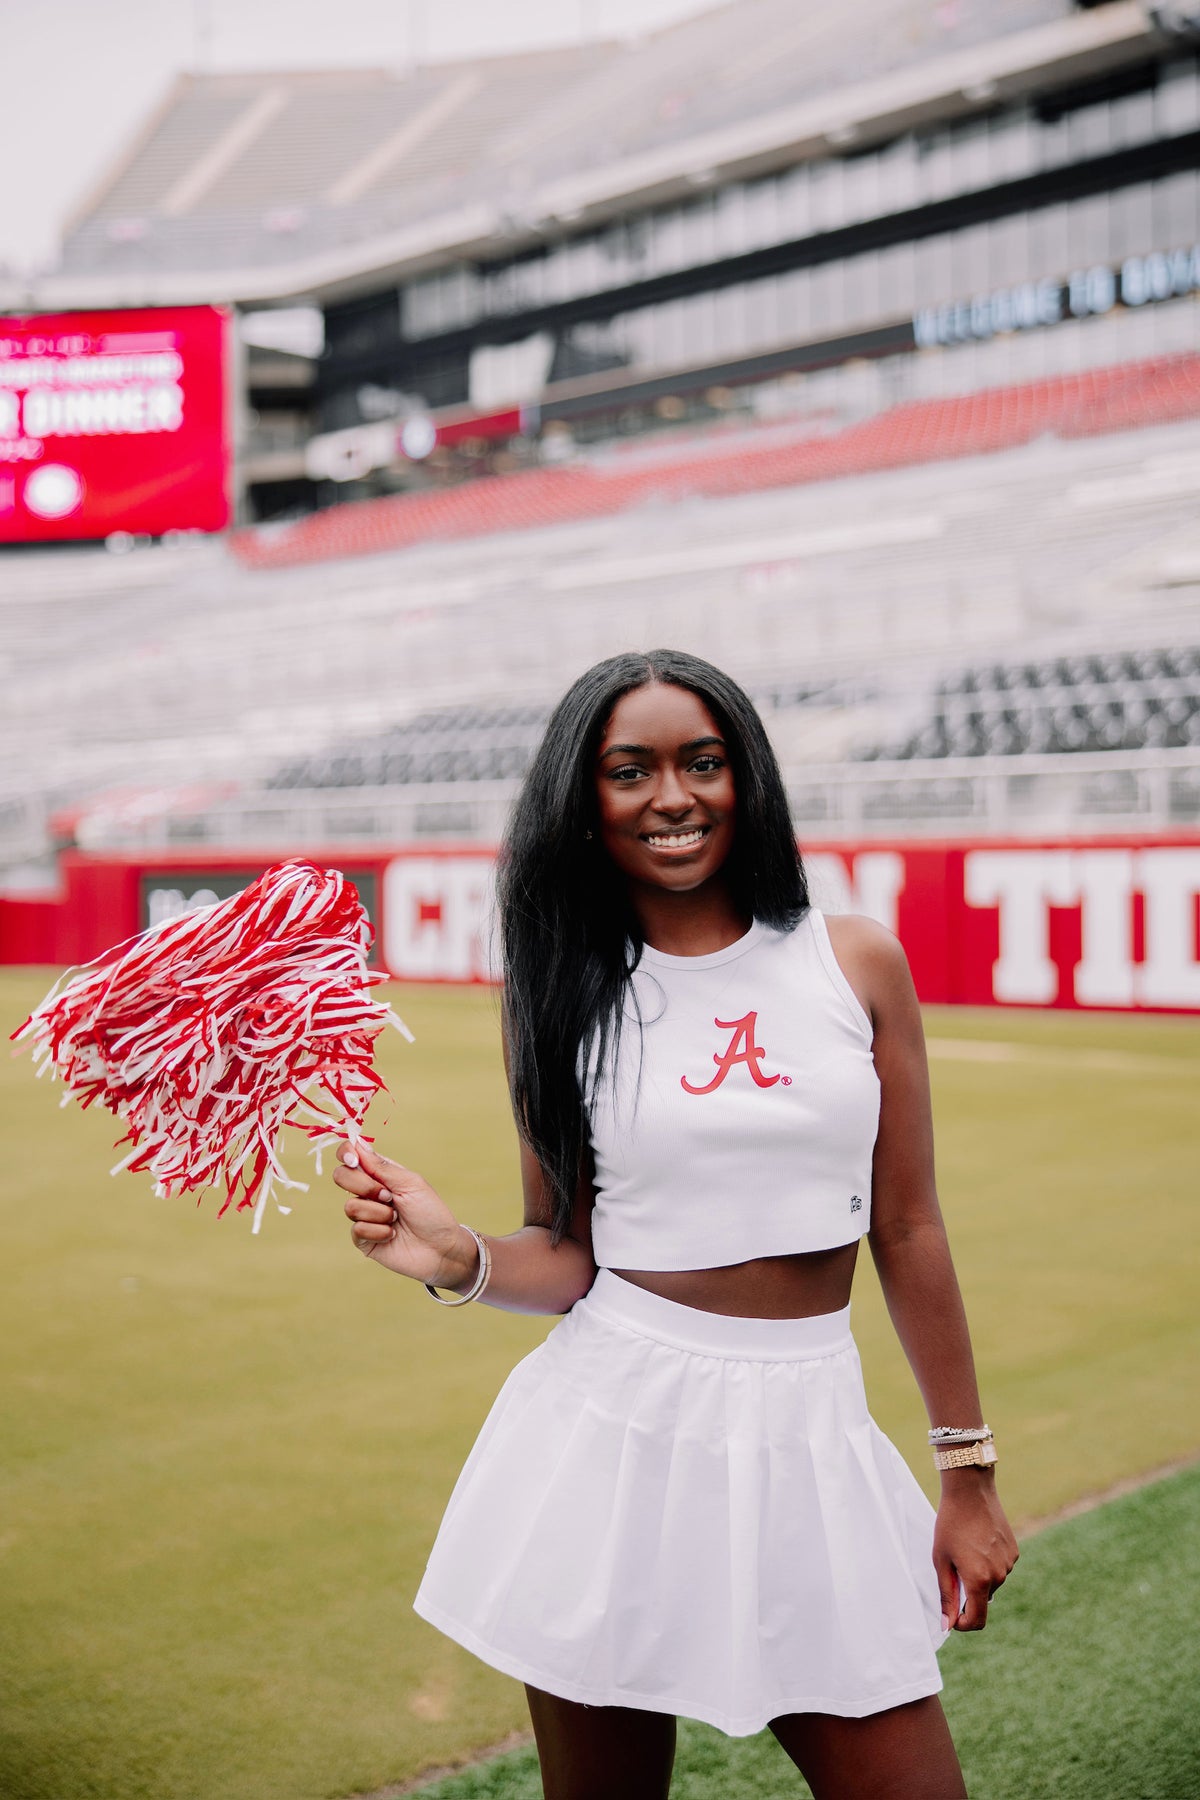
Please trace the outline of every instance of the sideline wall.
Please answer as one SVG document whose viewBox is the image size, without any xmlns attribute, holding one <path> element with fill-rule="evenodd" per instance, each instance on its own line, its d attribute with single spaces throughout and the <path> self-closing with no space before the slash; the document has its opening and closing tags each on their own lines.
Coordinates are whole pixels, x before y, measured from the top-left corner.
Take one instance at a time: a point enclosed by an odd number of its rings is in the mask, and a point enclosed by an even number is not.
<svg viewBox="0 0 1200 1800">
<path fill-rule="evenodd" d="M 829 911 L 864 911 L 897 932 L 909 955 L 919 995 L 925 1002 L 1200 1013 L 1200 834 L 1074 841 L 872 842 L 869 846 L 823 844 L 805 855 L 816 902 Z M 0 896 L 0 964 L 63 964 L 85 962 L 160 917 L 234 892 L 264 869 L 270 857 L 241 854 L 101 856 L 72 852 L 61 858 L 59 890 L 53 894 Z M 377 960 L 396 979 L 464 983 L 493 980 L 492 888 L 495 853 L 473 846 L 400 848 L 367 854 L 330 847 L 312 859 L 342 868 L 356 883 L 376 926 Z"/>
</svg>

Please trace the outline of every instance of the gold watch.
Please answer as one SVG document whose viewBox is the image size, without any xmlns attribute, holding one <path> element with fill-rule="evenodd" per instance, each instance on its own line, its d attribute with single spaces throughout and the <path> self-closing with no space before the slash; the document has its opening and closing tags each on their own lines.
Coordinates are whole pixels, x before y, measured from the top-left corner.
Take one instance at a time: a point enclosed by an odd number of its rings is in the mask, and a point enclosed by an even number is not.
<svg viewBox="0 0 1200 1800">
<path fill-rule="evenodd" d="M 994 1443 L 989 1441 L 978 1441 L 969 1445 L 960 1445 L 945 1449 L 935 1448 L 933 1452 L 934 1465 L 939 1471 L 968 1466 L 993 1466 L 998 1460 Z"/>
</svg>

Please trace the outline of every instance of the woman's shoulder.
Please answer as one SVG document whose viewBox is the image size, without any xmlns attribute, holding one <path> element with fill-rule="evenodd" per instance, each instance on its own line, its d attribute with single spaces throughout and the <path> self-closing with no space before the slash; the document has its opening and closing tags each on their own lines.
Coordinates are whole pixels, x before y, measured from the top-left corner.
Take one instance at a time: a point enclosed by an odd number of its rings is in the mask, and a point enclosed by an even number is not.
<svg viewBox="0 0 1200 1800">
<path fill-rule="evenodd" d="M 826 917 L 824 921 L 832 951 L 847 981 L 876 1027 L 897 1002 L 903 1004 L 911 993 L 912 980 L 906 955 L 897 937 L 877 921 L 862 915 L 838 914 Z"/>
<path fill-rule="evenodd" d="M 783 947 L 803 940 L 807 936 L 826 937 L 840 963 L 844 954 L 856 959 L 870 961 L 881 969 L 906 966 L 905 954 L 895 934 L 873 919 L 864 915 L 827 913 L 810 905 L 790 925 L 758 927 L 764 941 Z"/>
<path fill-rule="evenodd" d="M 859 959 L 867 959 L 881 969 L 906 966 L 905 953 L 896 935 L 877 921 L 864 915 L 848 914 L 821 914 L 831 944 L 841 960 L 842 951 Z"/>
</svg>

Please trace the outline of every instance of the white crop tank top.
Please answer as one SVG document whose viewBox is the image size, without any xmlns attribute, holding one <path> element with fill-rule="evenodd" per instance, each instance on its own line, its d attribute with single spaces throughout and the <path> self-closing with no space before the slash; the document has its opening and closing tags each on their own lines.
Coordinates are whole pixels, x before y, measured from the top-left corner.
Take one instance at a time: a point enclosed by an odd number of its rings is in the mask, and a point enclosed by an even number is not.
<svg viewBox="0 0 1200 1800">
<path fill-rule="evenodd" d="M 858 1239 L 870 1225 L 872 1160 L 881 1096 L 872 1054 L 872 1026 L 833 955 L 822 913 L 810 909 L 792 932 L 755 924 L 738 942 L 711 954 L 681 958 L 644 946 L 631 980 L 642 1023 L 627 1002 L 618 1057 L 591 1094 L 584 1074 L 596 1193 L 592 1225 L 593 1250 L 599 1267 L 664 1271 L 720 1267 L 760 1257 L 833 1248 Z"/>
</svg>

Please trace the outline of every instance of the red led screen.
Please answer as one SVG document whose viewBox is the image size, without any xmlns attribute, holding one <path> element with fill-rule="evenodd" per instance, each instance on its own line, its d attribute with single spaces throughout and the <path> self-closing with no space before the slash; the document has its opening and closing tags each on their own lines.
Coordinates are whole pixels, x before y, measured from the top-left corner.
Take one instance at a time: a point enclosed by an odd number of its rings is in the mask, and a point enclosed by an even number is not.
<svg viewBox="0 0 1200 1800">
<path fill-rule="evenodd" d="M 119 531 L 158 534 L 171 529 L 219 530 L 228 523 L 227 477 L 229 461 L 226 392 L 227 314 L 212 306 L 0 317 L 0 542 L 102 538 Z"/>
</svg>

